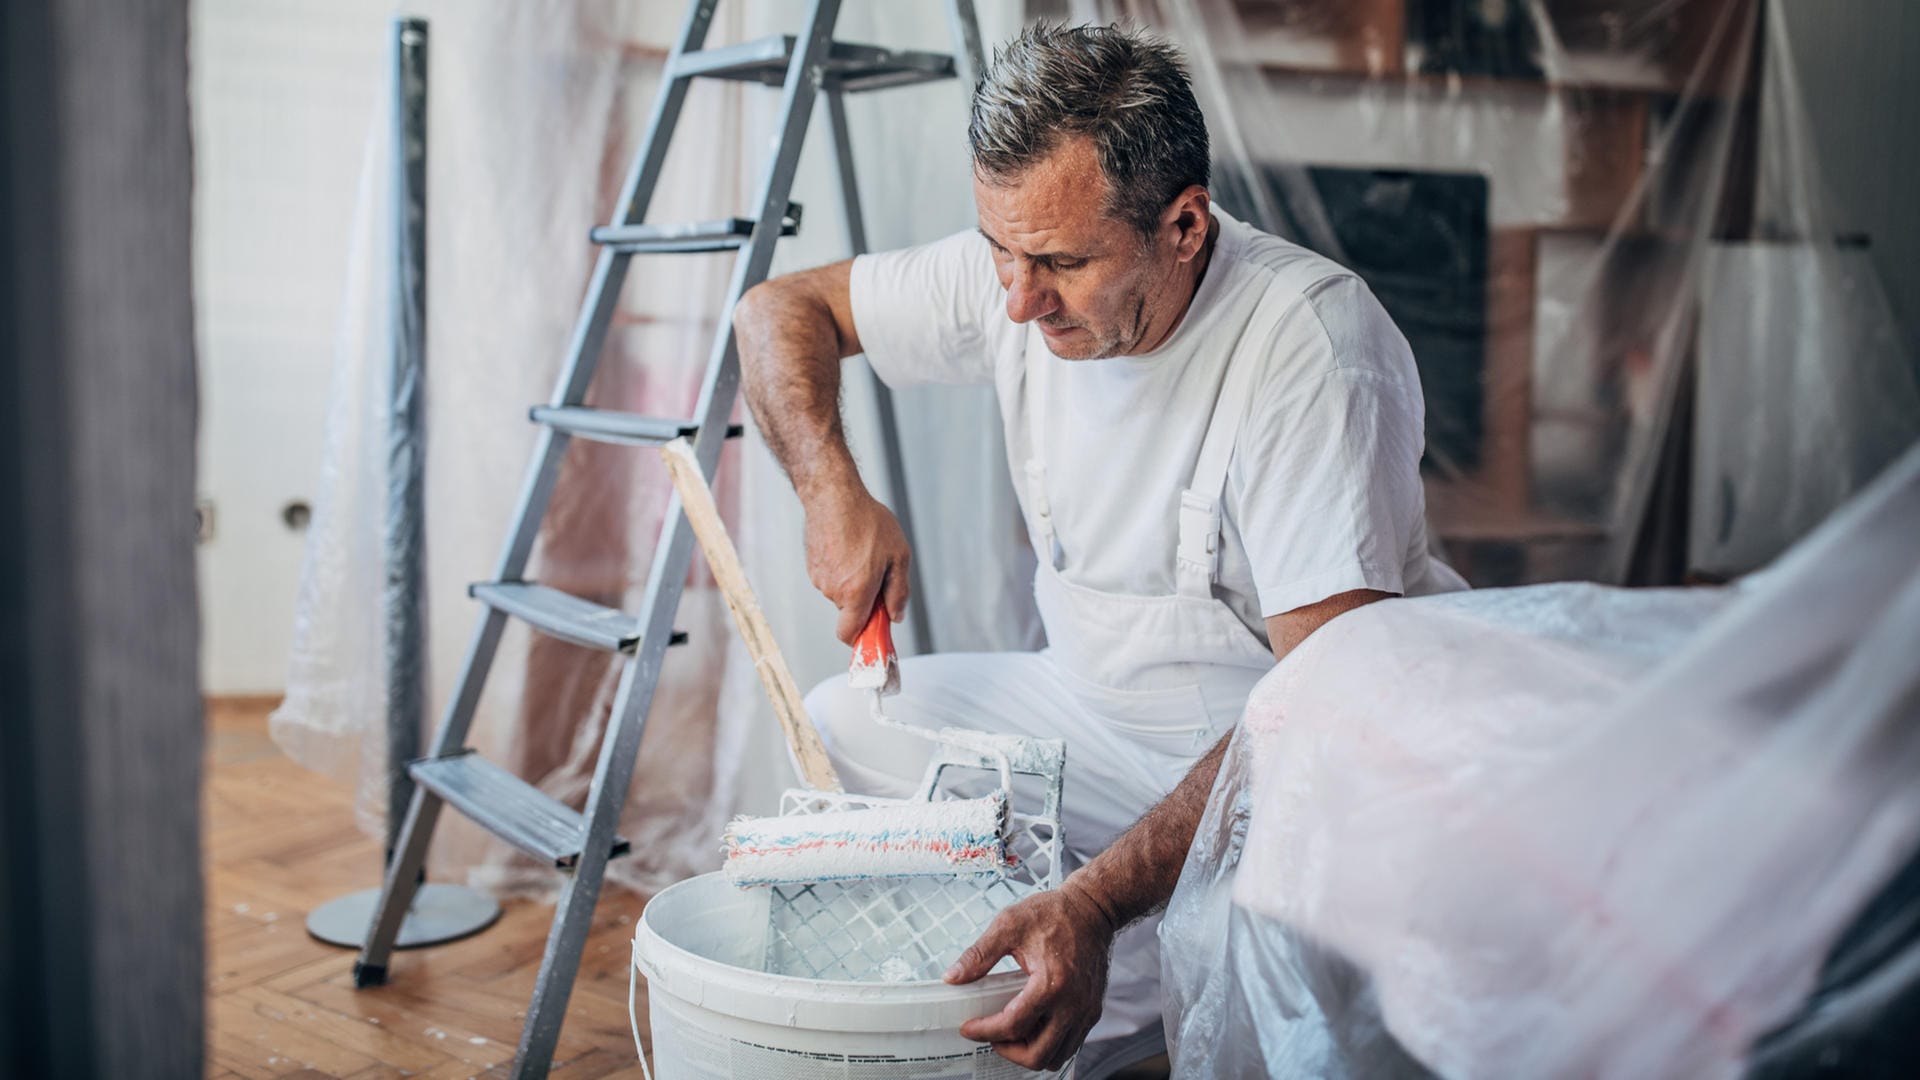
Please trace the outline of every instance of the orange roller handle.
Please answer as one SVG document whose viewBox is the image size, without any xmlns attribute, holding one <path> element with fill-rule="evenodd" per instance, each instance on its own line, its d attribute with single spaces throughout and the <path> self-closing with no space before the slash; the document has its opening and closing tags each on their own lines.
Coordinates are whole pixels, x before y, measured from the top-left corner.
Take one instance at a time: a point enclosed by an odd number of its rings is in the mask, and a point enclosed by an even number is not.
<svg viewBox="0 0 1920 1080">
<path fill-rule="evenodd" d="M 891 619 L 883 598 L 878 596 L 865 625 L 856 637 L 849 672 L 849 684 L 855 688 L 877 690 L 884 694 L 898 693 L 900 685 L 898 659 L 891 633 Z"/>
</svg>

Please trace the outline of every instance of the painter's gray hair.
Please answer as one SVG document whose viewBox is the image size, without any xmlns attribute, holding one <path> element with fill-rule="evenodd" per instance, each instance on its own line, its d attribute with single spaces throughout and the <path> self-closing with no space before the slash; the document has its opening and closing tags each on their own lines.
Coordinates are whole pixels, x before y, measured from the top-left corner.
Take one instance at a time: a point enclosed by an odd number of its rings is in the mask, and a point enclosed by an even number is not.
<svg viewBox="0 0 1920 1080">
<path fill-rule="evenodd" d="M 1089 137 L 1110 189 L 1109 211 L 1149 237 L 1157 227 L 1159 216 L 1179 193 L 1191 185 L 1206 185 L 1209 178 L 1209 139 L 1181 52 L 1167 42 L 1136 29 L 1119 26 L 1072 26 L 1042 22 L 1029 26 L 997 52 L 975 88 L 968 132 L 975 169 L 990 182 L 1010 182 L 1053 151 L 1064 137 Z"/>
</svg>

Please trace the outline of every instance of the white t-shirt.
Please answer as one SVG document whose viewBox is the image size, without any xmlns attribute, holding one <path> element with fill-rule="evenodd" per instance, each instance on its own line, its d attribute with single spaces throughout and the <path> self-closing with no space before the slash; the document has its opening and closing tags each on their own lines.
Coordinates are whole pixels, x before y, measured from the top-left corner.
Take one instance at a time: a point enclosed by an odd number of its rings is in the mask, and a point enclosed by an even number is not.
<svg viewBox="0 0 1920 1080">
<path fill-rule="evenodd" d="M 1217 594 L 1263 640 L 1265 619 L 1356 588 L 1418 596 L 1465 587 L 1458 575 L 1429 556 L 1419 464 L 1424 444 L 1424 405 L 1410 347 L 1366 286 L 1353 273 L 1305 249 L 1241 223 L 1215 206 L 1220 231 L 1200 288 L 1175 333 L 1150 354 L 1089 361 L 1062 361 L 1038 349 L 1056 368 L 1042 427 L 1072 436 L 1048 439 L 1048 487 L 1063 577 L 1091 589 L 1136 595 L 1174 593 L 1179 493 L 1191 481 L 1228 362 L 1254 311 L 1262 304 L 1285 304 L 1236 441 L 1223 500 L 1223 544 Z M 1023 464 L 1031 454 L 1025 369 L 1029 335 L 1044 339 L 1037 327 L 1011 322 L 985 239 L 971 230 L 923 246 L 858 257 L 851 268 L 851 312 L 868 360 L 887 385 L 994 383 L 997 389 L 1015 486 L 1028 507 Z"/>
</svg>

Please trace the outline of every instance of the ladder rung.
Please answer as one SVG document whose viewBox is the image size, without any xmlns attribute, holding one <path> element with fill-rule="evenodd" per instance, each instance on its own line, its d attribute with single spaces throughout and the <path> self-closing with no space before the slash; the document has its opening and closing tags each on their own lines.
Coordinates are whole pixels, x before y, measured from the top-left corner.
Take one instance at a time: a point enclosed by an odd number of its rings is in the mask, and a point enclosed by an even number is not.
<svg viewBox="0 0 1920 1080">
<path fill-rule="evenodd" d="M 582 815 L 472 751 L 465 750 L 450 756 L 414 761 L 407 768 L 413 779 L 498 837 L 531 854 L 551 860 L 558 868 L 572 868 L 577 862 L 585 842 L 586 822 Z M 627 854 L 630 844 L 616 836 L 609 857 Z"/>
<path fill-rule="evenodd" d="M 698 425 L 686 420 L 655 418 L 614 411 L 575 406 L 535 406 L 528 413 L 532 420 L 570 435 L 604 442 L 649 446 L 663 445 L 679 437 L 693 438 L 698 433 Z M 745 432 L 742 424 L 730 424 L 725 437 L 738 438 Z"/>
<path fill-rule="evenodd" d="M 529 582 L 485 582 L 470 585 L 469 594 L 494 609 L 521 619 L 549 636 L 581 645 L 612 652 L 633 653 L 643 637 L 638 621 L 623 611 L 603 606 L 547 586 Z M 680 644 L 688 640 L 684 632 L 674 631 L 668 644 Z"/>
<path fill-rule="evenodd" d="M 833 41 L 822 75 L 822 89 L 854 92 L 952 78 L 957 73 L 951 55 L 898 50 Z M 682 54 L 670 72 L 674 78 L 705 77 L 762 82 L 773 86 L 783 85 L 796 37 L 777 35 L 737 44 Z"/>
<path fill-rule="evenodd" d="M 589 234 L 591 241 L 627 254 L 712 252 L 738 249 L 746 244 L 755 225 L 754 219 L 734 217 L 715 221 L 657 224 L 607 225 L 594 227 Z M 797 233 L 800 220 L 799 204 L 790 204 L 788 214 L 782 219 L 780 236 L 791 236 Z"/>
</svg>

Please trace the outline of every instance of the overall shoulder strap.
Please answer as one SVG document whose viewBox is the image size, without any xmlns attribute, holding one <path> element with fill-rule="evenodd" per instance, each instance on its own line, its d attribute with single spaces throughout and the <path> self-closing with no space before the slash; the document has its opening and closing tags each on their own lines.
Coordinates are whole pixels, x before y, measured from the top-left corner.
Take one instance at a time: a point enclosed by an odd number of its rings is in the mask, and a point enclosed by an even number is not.
<svg viewBox="0 0 1920 1080">
<path fill-rule="evenodd" d="M 1218 576 L 1222 503 L 1227 473 L 1255 385 L 1264 370 L 1263 362 L 1281 322 L 1294 307 L 1278 279 L 1268 284 L 1233 349 L 1190 485 L 1181 493 L 1179 512 L 1179 538 L 1176 553 L 1176 575 L 1181 593 L 1209 599 Z"/>
<path fill-rule="evenodd" d="M 1025 404 L 1029 446 L 1027 460 L 1019 465 L 1024 472 L 1028 514 L 1032 517 L 1031 527 L 1035 533 L 1036 553 L 1042 560 L 1054 561 L 1055 531 L 1047 489 L 1047 476 L 1043 438 L 1045 427 L 1044 415 L 1050 390 L 1050 365 L 1056 359 L 1046 347 L 1036 328 L 1030 326 L 1024 352 L 1025 374 Z"/>
</svg>

